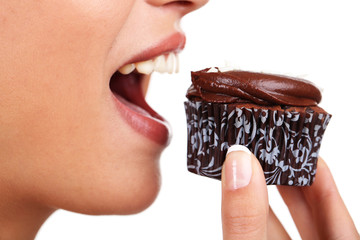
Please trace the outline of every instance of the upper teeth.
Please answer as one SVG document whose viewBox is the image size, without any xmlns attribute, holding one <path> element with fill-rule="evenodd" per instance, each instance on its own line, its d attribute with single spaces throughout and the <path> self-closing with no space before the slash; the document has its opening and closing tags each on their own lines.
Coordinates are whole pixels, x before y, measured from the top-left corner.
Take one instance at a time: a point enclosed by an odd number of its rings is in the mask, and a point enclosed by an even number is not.
<svg viewBox="0 0 360 240">
<path fill-rule="evenodd" d="M 179 60 L 178 55 L 172 52 L 166 55 L 162 55 L 158 56 L 153 59 L 148 60 L 140 62 L 128 64 L 124 66 L 122 66 L 119 70 L 120 73 L 125 74 L 129 74 L 135 70 L 136 69 L 139 73 L 146 74 L 150 74 L 155 71 L 161 73 L 165 73 L 165 72 L 170 74 L 174 72 L 177 73 L 179 72 Z"/>
</svg>

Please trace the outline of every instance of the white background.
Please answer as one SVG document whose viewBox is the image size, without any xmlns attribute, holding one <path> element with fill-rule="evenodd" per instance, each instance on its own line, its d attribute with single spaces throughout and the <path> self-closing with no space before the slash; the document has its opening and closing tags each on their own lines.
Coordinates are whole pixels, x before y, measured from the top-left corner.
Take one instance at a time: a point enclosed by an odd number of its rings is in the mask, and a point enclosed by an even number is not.
<svg viewBox="0 0 360 240">
<path fill-rule="evenodd" d="M 174 136 L 170 145 L 163 153 L 161 163 L 163 179 L 162 189 L 158 198 L 152 206 L 144 212 L 133 216 L 88 216 L 59 211 L 50 217 L 38 234 L 37 240 L 60 239 L 135 239 L 201 239 L 216 240 L 221 239 L 221 193 L 220 182 L 188 173 L 186 166 L 186 122 L 183 104 L 185 92 L 190 84 L 190 71 L 212 66 L 224 66 L 227 62 L 246 70 L 285 74 L 305 78 L 312 81 L 323 89 L 323 100 L 320 106 L 334 115 L 325 134 L 320 153 L 327 162 L 334 176 L 341 194 L 358 228 L 360 229 L 360 208 L 359 179 L 360 171 L 359 142 L 360 130 L 359 87 L 360 39 L 359 32 L 360 18 L 358 2 L 349 0 L 336 1 L 304 0 L 300 1 L 280 0 L 210 0 L 209 4 L 202 9 L 185 17 L 182 24 L 184 30 L 187 35 L 187 46 L 181 55 L 181 72 L 176 75 L 166 75 L 154 74 L 148 97 L 150 104 L 172 124 Z M 277 193 L 276 188 L 272 186 L 269 190 L 270 204 L 293 238 L 300 239 L 286 207 Z"/>
</svg>

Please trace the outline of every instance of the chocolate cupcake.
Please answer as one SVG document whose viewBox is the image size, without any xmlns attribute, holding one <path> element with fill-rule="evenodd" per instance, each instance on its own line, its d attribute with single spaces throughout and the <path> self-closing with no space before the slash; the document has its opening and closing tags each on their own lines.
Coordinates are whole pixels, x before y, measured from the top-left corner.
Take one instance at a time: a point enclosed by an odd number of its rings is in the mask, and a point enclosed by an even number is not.
<svg viewBox="0 0 360 240">
<path fill-rule="evenodd" d="M 225 71 L 218 68 L 208 68 L 203 70 L 191 73 L 192 84 L 187 93 L 188 101 L 184 102 L 187 118 L 188 142 L 187 165 L 190 172 L 216 179 L 221 179 L 221 171 L 227 150 L 231 145 L 238 144 L 246 146 L 258 159 L 263 169 L 267 185 L 283 185 L 306 186 L 312 184 L 315 177 L 318 155 L 323 135 L 331 117 L 331 115 L 317 105 L 321 100 L 321 92 L 311 83 L 305 80 L 283 76 L 235 70 Z"/>
</svg>

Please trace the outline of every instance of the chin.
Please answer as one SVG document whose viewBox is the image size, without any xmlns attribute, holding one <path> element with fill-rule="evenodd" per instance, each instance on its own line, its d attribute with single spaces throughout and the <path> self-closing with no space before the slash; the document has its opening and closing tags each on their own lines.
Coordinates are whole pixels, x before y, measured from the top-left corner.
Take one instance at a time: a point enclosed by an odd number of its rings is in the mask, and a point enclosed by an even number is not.
<svg viewBox="0 0 360 240">
<path fill-rule="evenodd" d="M 161 177 L 159 169 L 157 165 L 156 167 L 150 168 L 146 171 L 140 168 L 141 171 L 133 170 L 138 172 L 133 175 L 137 178 L 131 179 L 125 185 L 130 188 L 125 190 L 127 194 L 124 194 L 123 190 L 118 191 L 116 195 L 108 195 L 105 200 L 108 204 L 105 208 L 102 214 L 116 214 L 125 215 L 138 213 L 146 209 L 154 202 L 157 197 L 160 190 L 161 184 Z M 124 182 L 118 184 L 124 185 Z"/>
<path fill-rule="evenodd" d="M 135 214 L 143 211 L 149 207 L 155 200 L 159 192 L 161 183 L 160 173 L 155 175 L 152 173 L 151 175 L 147 174 L 141 176 L 136 179 L 137 181 L 127 182 L 128 189 L 124 189 L 124 181 L 117 183 L 111 183 L 114 185 L 103 185 L 102 180 L 99 186 L 93 186 L 90 191 L 80 193 L 72 193 L 72 199 L 65 199 L 68 201 L 56 203 L 58 209 L 62 209 L 83 214 L 92 215 L 126 215 Z"/>
<path fill-rule="evenodd" d="M 95 215 L 125 215 L 138 213 L 146 209 L 154 202 L 160 190 L 161 184 L 161 177 L 159 163 L 160 153 L 156 155 L 145 151 L 145 153 L 135 157 L 127 159 L 123 166 L 119 167 L 119 170 L 106 169 L 109 173 L 104 172 L 104 176 L 100 176 L 99 181 L 95 181 L 87 196 L 87 200 L 92 201 L 85 204 L 85 208 L 90 211 L 85 213 Z"/>
<path fill-rule="evenodd" d="M 160 189 L 161 183 L 161 179 L 159 174 L 156 178 L 153 177 L 151 181 L 143 179 L 144 181 L 141 183 L 137 185 L 137 190 L 130 193 L 127 197 L 126 202 L 127 200 L 126 208 L 116 208 L 114 212 L 111 214 L 122 214 L 120 215 L 135 214 L 141 212 L 148 208 L 154 202 L 158 195 Z"/>
<path fill-rule="evenodd" d="M 80 211 L 80 213 L 92 215 L 128 215 L 140 213 L 152 205 L 158 195 L 160 188 L 160 179 L 151 179 L 151 182 L 147 180 L 134 186 L 137 189 L 130 192 L 125 196 L 121 194 L 109 194 L 100 199 L 98 199 L 99 201 L 94 202 L 90 205 L 85 206 L 85 211 Z"/>
<path fill-rule="evenodd" d="M 150 140 L 143 137 L 129 128 L 133 135 L 127 142 L 127 147 L 119 150 L 119 138 L 112 141 L 106 141 L 107 144 L 99 144 L 93 148 L 87 147 L 84 149 L 92 149 L 92 151 L 82 152 L 66 157 L 62 156 L 51 162 L 51 166 L 48 167 L 48 171 L 37 172 L 38 175 L 42 174 L 41 180 L 31 184 L 28 189 L 32 189 L 31 194 L 43 200 L 42 204 L 57 209 L 62 209 L 83 214 L 94 215 L 125 215 L 138 213 L 149 207 L 155 200 L 159 192 L 161 184 L 161 179 L 159 163 L 160 157 L 164 146 L 157 144 Z"/>
</svg>

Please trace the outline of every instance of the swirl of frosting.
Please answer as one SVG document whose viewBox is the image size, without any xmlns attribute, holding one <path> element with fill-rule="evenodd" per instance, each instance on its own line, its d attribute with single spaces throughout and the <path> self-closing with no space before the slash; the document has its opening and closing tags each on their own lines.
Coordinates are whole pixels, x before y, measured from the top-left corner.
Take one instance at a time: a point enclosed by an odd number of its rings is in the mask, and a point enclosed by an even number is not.
<svg viewBox="0 0 360 240">
<path fill-rule="evenodd" d="M 191 72 L 192 84 L 188 90 L 186 97 L 190 100 L 202 100 L 207 102 L 220 103 L 254 103 L 260 105 L 273 105 L 296 106 L 316 106 L 321 100 L 321 93 L 315 85 L 306 80 L 278 75 L 251 72 L 235 70 L 221 72 L 218 68 L 208 68 L 200 71 Z"/>
</svg>

